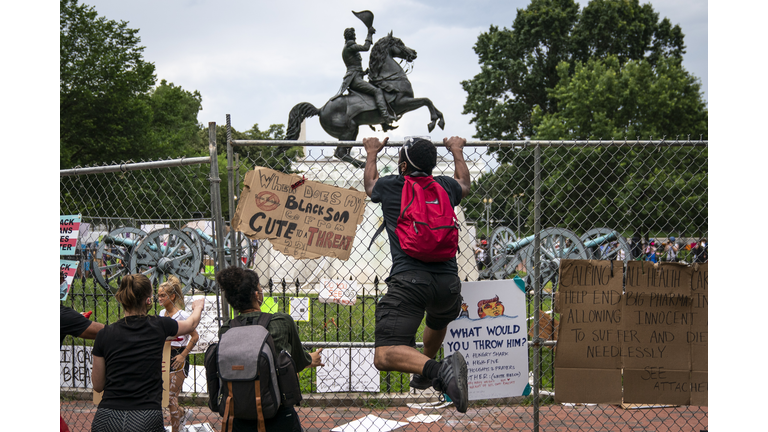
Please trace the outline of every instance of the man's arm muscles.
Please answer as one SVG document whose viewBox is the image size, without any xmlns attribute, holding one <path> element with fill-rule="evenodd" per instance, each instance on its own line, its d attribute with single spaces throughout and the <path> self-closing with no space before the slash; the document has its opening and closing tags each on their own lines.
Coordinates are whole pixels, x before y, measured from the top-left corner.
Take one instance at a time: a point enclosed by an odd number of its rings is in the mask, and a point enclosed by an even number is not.
<svg viewBox="0 0 768 432">
<path fill-rule="evenodd" d="M 368 197 L 371 197 L 374 186 L 379 177 L 379 174 L 377 168 L 377 154 L 384 146 L 389 141 L 387 136 L 382 143 L 377 138 L 373 137 L 374 138 L 364 138 L 363 142 L 366 152 L 366 163 L 364 171 L 364 188 Z"/>
</svg>

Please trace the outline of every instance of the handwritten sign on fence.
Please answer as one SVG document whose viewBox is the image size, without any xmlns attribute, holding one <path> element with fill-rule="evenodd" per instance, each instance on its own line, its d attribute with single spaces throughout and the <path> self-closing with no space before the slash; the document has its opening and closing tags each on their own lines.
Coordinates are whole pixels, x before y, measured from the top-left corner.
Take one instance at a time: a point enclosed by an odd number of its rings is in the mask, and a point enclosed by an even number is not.
<svg viewBox="0 0 768 432">
<path fill-rule="evenodd" d="M 528 383 L 528 351 L 525 309 L 525 293 L 510 279 L 494 281 L 466 282 L 462 283 L 462 293 L 463 301 L 461 315 L 448 325 L 448 329 L 443 345 L 447 357 L 458 350 L 466 358 L 468 369 L 468 380 L 469 400 L 510 397 L 528 394 L 530 387 Z"/>
<path fill-rule="evenodd" d="M 262 167 L 258 167 L 246 173 L 243 190 L 240 195 L 236 212 L 231 225 L 251 239 L 269 239 L 275 249 L 286 255 L 300 259 L 327 256 L 345 260 L 349 258 L 357 227 L 363 221 L 366 193 L 352 188 L 346 189 L 306 180 L 298 174 L 288 174 Z"/>
<path fill-rule="evenodd" d="M 649 264 L 644 262 L 628 262 L 626 269 L 621 261 L 562 260 L 560 270 L 561 279 L 556 309 L 561 315 L 555 370 L 556 402 L 629 403 L 691 405 L 707 405 L 708 383 L 707 377 L 708 277 L 707 264 L 690 266 L 674 263 Z M 600 382 L 599 386 L 587 385 L 591 382 Z"/>
</svg>

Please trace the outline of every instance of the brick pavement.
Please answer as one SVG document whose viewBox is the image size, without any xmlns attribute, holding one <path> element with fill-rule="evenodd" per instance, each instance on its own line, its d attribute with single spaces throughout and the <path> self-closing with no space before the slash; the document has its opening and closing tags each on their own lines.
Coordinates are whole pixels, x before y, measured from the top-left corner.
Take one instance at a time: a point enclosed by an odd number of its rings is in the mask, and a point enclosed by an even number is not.
<svg viewBox="0 0 768 432">
<path fill-rule="evenodd" d="M 533 407 L 515 406 L 470 408 L 466 414 L 459 414 L 452 406 L 430 411 L 410 408 L 406 406 L 378 409 L 361 406 L 327 407 L 301 407 L 297 409 L 305 432 L 326 432 L 333 428 L 372 414 L 382 418 L 406 422 L 406 418 L 419 414 L 438 414 L 442 417 L 434 423 L 411 423 L 396 430 L 400 432 L 425 431 L 431 432 L 444 431 L 533 431 Z M 670 408 L 636 409 L 629 410 L 609 405 L 587 406 L 569 406 L 552 405 L 540 407 L 539 431 L 624 432 L 648 431 L 697 432 L 707 429 L 708 407 L 691 407 L 685 406 Z M 73 432 L 90 431 L 90 424 L 97 408 L 89 401 L 61 401 L 61 414 Z M 192 407 L 195 416 L 192 424 L 210 422 L 216 431 L 220 429 L 219 417 L 206 407 Z"/>
</svg>

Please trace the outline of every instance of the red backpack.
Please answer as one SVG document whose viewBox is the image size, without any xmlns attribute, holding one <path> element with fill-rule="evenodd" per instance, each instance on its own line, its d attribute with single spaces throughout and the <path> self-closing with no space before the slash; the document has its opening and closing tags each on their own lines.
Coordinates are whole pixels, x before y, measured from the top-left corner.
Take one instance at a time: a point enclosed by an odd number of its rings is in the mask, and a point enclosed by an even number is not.
<svg viewBox="0 0 768 432">
<path fill-rule="evenodd" d="M 444 188 L 430 176 L 404 176 L 405 182 L 401 197 L 401 211 L 395 231 L 403 251 L 408 255 L 419 260 L 427 262 L 440 262 L 455 258 L 458 248 L 458 233 L 459 225 L 448 195 Z"/>
</svg>

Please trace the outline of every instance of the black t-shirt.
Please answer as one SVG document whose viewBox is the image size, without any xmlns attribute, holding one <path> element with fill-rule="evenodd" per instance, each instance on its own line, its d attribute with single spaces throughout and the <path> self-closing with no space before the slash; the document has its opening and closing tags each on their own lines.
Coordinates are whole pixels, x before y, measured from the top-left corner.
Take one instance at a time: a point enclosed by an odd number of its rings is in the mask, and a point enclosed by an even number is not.
<svg viewBox="0 0 768 432">
<path fill-rule="evenodd" d="M 63 342 L 64 338 L 68 335 L 78 337 L 91 325 L 91 321 L 73 309 L 60 304 L 60 346 Z"/>
<path fill-rule="evenodd" d="M 163 346 L 167 337 L 176 335 L 178 331 L 178 323 L 173 318 L 152 316 L 129 316 L 105 327 L 97 334 L 92 353 L 105 359 L 106 377 L 103 396 L 98 408 L 107 408 L 119 410 L 152 410 L 161 409 L 162 391 L 162 356 Z"/>
<path fill-rule="evenodd" d="M 405 178 L 401 175 L 389 175 L 378 179 L 375 184 L 371 196 L 372 203 L 381 202 L 384 222 L 389 239 L 393 265 L 390 272 L 390 276 L 403 272 L 412 270 L 427 271 L 434 273 L 441 273 L 458 274 L 458 269 L 455 257 L 443 262 L 433 262 L 427 263 L 411 257 L 403 252 L 395 232 L 397 222 L 401 209 L 401 197 Z M 462 196 L 461 186 L 454 178 L 445 176 L 435 176 L 434 180 L 444 188 L 448 194 L 451 206 L 455 207 L 461 202 Z"/>
</svg>

